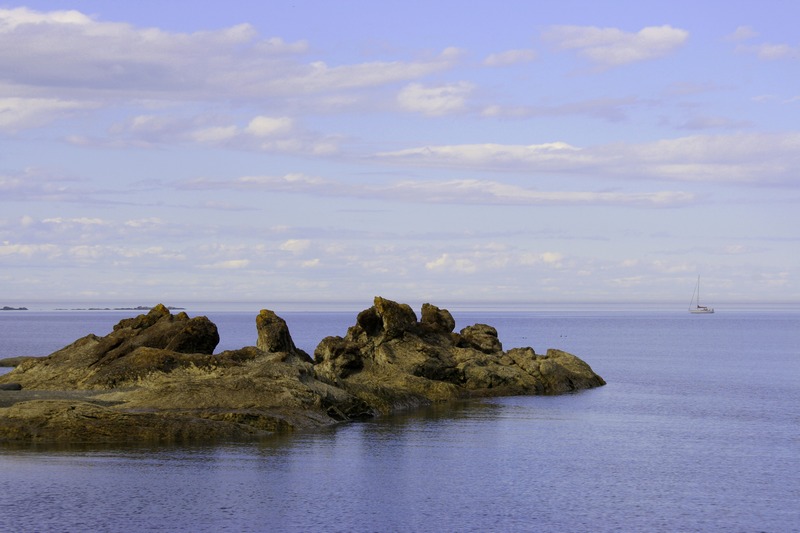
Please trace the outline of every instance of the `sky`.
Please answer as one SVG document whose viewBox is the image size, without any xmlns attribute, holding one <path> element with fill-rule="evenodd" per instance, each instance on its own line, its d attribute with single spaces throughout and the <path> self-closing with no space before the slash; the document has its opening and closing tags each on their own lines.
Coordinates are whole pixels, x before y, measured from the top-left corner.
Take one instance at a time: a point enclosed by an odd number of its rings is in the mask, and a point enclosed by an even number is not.
<svg viewBox="0 0 800 533">
<path fill-rule="evenodd" d="M 799 303 L 800 295 L 800 6 L 792 0 L 736 1 L 339 1 L 31 1 L 19 4 L 0 1 L 0 306 L 7 302 L 86 301 L 180 305 L 192 301 L 371 302 L 374 296 L 445 306 L 460 302 L 670 302 L 687 307 L 698 276 L 702 276 L 702 303 Z"/>
</svg>

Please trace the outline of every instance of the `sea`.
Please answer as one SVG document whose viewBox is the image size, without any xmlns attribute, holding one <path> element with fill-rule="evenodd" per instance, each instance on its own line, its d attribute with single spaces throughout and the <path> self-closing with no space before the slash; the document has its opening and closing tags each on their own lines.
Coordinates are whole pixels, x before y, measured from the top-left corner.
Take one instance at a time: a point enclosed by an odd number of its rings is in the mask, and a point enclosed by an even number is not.
<svg viewBox="0 0 800 533">
<path fill-rule="evenodd" d="M 36 446 L 0 445 L 0 531 L 61 532 L 221 532 L 800 532 L 800 306 L 722 307 L 713 315 L 690 315 L 683 306 L 614 306 L 450 307 L 458 328 L 477 323 L 494 325 L 505 348 L 532 346 L 538 354 L 553 346 L 578 355 L 609 383 L 604 387 L 561 396 L 524 396 L 465 401 L 359 423 L 346 423 L 315 431 L 274 436 L 257 442 L 196 445 Z M 0 311 L 0 357 L 47 354 L 89 333 L 105 336 L 120 319 L 137 315 L 134 311 L 67 310 Z M 324 336 L 345 334 L 358 312 L 274 310 L 287 321 L 296 345 L 310 353 Z M 220 310 L 186 309 L 191 316 L 205 315 L 217 324 L 222 339 L 218 351 L 256 344 L 256 310 Z"/>
</svg>

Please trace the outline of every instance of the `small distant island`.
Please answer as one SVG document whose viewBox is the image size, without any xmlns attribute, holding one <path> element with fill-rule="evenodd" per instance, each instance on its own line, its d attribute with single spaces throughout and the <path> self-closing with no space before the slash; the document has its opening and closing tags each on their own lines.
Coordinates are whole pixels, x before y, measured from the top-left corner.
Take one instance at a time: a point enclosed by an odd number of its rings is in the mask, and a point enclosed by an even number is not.
<svg viewBox="0 0 800 533">
<path fill-rule="evenodd" d="M 78 308 L 56 308 L 57 311 L 148 311 L 153 307 L 140 305 L 135 307 L 100 307 Z M 3 306 L 0 311 L 25 311 L 30 310 L 26 307 L 21 307 Z M 182 307 L 169 306 L 165 307 L 170 310 L 175 310 L 182 311 L 186 309 Z"/>
</svg>

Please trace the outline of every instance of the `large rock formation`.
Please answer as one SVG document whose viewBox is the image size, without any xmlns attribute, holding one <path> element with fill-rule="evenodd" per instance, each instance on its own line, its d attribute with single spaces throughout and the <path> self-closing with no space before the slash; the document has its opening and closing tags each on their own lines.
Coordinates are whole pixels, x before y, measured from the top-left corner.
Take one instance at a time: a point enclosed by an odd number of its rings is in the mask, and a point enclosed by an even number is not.
<svg viewBox="0 0 800 533">
<path fill-rule="evenodd" d="M 0 441 L 115 442 L 149 440 L 167 441 L 252 438 L 278 431 L 312 428 L 347 420 L 361 419 L 459 398 L 520 394 L 558 394 L 605 384 L 586 363 L 572 355 L 555 349 L 538 356 L 531 347 L 504 351 L 494 327 L 478 324 L 454 333 L 455 321 L 449 312 L 425 303 L 419 321 L 411 307 L 377 297 L 372 307 L 360 313 L 344 337 L 328 337 L 320 341 L 313 358 L 295 346 L 285 322 L 272 311 L 262 310 L 256 318 L 257 345 L 213 354 L 219 338 L 216 326 L 205 317 L 189 318 L 184 312 L 174 316 L 161 304 L 145 315 L 121 321 L 107 337 L 87 336 L 47 357 L 23 361 L 14 371 L 0 377 Z"/>
<path fill-rule="evenodd" d="M 345 390 L 385 413 L 447 399 L 468 397 L 533 394 L 557 394 L 599 386 L 605 383 L 588 365 L 575 356 L 559 350 L 550 350 L 544 355 L 537 355 L 532 348 L 516 348 L 504 353 L 495 328 L 481 324 L 466 327 L 458 333 L 454 333 L 455 322 L 448 311 L 424 304 L 420 322 L 410 307 L 377 297 L 374 306 L 358 315 L 357 324 L 349 329 L 345 337 L 327 337 L 315 348 L 316 376 Z"/>
</svg>

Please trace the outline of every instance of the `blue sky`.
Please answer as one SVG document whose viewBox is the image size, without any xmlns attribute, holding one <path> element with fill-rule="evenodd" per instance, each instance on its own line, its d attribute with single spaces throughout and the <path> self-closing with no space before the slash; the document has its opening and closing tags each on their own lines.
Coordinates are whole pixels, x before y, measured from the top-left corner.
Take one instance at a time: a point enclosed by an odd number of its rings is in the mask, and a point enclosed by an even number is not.
<svg viewBox="0 0 800 533">
<path fill-rule="evenodd" d="M 688 302 L 697 276 L 702 274 L 704 302 L 799 302 L 800 46 L 796 26 L 800 10 L 793 1 L 735 2 L 559 2 L 407 1 L 173 2 L 36 2 L 0 5 L 0 301 L 74 300 L 180 304 L 189 301 L 370 302 L 375 294 L 406 302 L 429 301 L 441 306 L 470 301 L 551 302 Z"/>
</svg>

